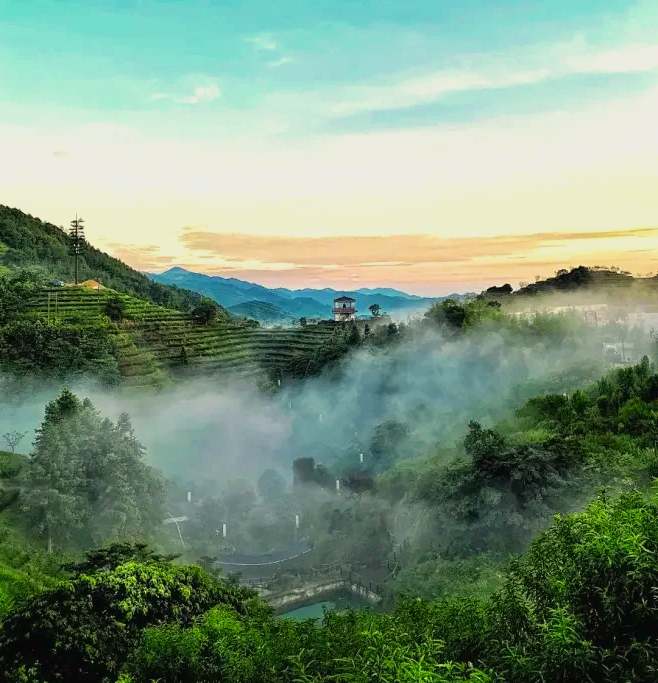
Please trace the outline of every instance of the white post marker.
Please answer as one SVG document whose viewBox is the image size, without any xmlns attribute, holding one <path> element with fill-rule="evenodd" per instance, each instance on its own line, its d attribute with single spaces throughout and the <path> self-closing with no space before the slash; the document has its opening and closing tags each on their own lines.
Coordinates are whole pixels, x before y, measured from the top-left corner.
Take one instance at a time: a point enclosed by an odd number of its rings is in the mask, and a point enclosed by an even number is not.
<svg viewBox="0 0 658 683">
<path fill-rule="evenodd" d="M 191 491 L 188 491 L 187 494 L 187 502 L 191 502 L 191 498 L 192 494 Z"/>
<path fill-rule="evenodd" d="M 360 453 L 360 463 L 363 463 L 364 459 L 363 453 Z"/>
<path fill-rule="evenodd" d="M 295 525 L 298 530 L 299 528 L 299 515 L 295 515 Z"/>
<path fill-rule="evenodd" d="M 322 422 L 322 416 L 320 413 L 319 418 L 319 422 Z"/>
<path fill-rule="evenodd" d="M 224 523 L 222 526 L 222 532 L 223 538 L 226 538 L 226 526 L 228 526 Z"/>
<path fill-rule="evenodd" d="M 336 482 L 336 492 L 340 492 L 340 480 L 337 479 Z"/>
</svg>

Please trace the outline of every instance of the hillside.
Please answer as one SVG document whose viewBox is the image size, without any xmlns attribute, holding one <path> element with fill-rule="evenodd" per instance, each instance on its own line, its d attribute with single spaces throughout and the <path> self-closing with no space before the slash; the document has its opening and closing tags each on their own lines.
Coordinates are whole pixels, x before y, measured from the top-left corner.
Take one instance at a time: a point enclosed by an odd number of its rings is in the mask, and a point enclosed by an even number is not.
<svg viewBox="0 0 658 683">
<path fill-rule="evenodd" d="M 283 324 L 295 323 L 297 319 L 296 317 L 273 304 L 267 302 L 257 301 L 250 301 L 232 306 L 227 310 L 236 316 L 254 319 L 266 324 L 270 323 Z"/>
<path fill-rule="evenodd" d="M 488 288 L 482 295 L 488 298 L 497 298 L 501 299 L 509 298 L 524 299 L 555 294 L 570 294 L 592 290 L 606 290 L 610 292 L 627 291 L 635 285 L 641 284 L 653 288 L 658 284 L 658 277 L 648 278 L 634 278 L 630 273 L 614 268 L 593 267 L 579 266 L 571 270 L 563 269 L 556 272 L 555 276 L 525 285 L 514 292 L 511 285 L 507 284 Z"/>
<path fill-rule="evenodd" d="M 177 285 L 200 293 L 211 298 L 221 305 L 227 308 L 251 301 L 265 302 L 273 305 L 297 318 L 303 317 L 312 318 L 321 317 L 326 318 L 330 317 L 333 300 L 342 295 L 350 296 L 355 299 L 358 312 L 367 315 L 372 304 L 379 304 L 382 311 L 401 313 L 426 309 L 435 302 L 447 297 L 431 298 L 414 296 L 396 290 L 383 288 L 374 290 L 362 289 L 355 291 L 340 291 L 329 288 L 318 290 L 309 288 L 294 290 L 283 288 L 270 289 L 256 284 L 246 282 L 233 278 L 229 279 L 192 272 L 179 267 L 175 267 L 160 274 L 148 274 L 157 282 Z"/>
<path fill-rule="evenodd" d="M 257 377 L 267 371 L 280 369 L 297 352 L 313 351 L 333 335 L 332 326 L 310 326 L 304 329 L 260 329 L 233 319 L 201 326 L 187 314 L 155 305 L 108 289 L 98 291 L 82 287 L 52 288 L 42 289 L 29 303 L 25 318 L 42 320 L 66 326 L 79 325 L 94 328 L 109 324 L 104 310 L 107 299 L 119 296 L 125 303 L 124 320 L 109 325 L 110 334 L 114 337 L 122 386 L 131 387 L 159 387 L 169 379 L 220 376 L 224 379 Z M 184 347 L 186 360 L 180 356 Z"/>
<path fill-rule="evenodd" d="M 72 282 L 74 277 L 74 260 L 69 254 L 69 240 L 63 229 L 13 208 L 0 205 L 0 274 L 16 268 L 39 267 L 48 279 Z M 198 294 L 170 284 L 156 282 L 117 259 L 113 258 L 88 244 L 86 249 L 79 259 L 79 278 L 81 282 L 90 279 L 96 280 L 113 289 L 169 308 L 185 312 L 192 310 L 199 301 Z"/>
</svg>

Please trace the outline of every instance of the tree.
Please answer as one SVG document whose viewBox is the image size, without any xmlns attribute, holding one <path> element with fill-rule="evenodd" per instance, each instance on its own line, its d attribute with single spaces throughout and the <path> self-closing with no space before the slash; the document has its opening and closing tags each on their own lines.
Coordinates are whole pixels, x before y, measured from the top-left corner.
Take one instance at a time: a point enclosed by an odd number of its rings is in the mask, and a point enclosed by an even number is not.
<svg viewBox="0 0 658 683">
<path fill-rule="evenodd" d="M 392 419 L 384 421 L 373 430 L 370 443 L 370 452 L 373 458 L 380 468 L 388 468 L 393 462 L 399 458 L 405 445 L 407 444 L 410 434 L 409 428 L 407 424 L 398 420 Z"/>
<path fill-rule="evenodd" d="M 124 300 L 117 296 L 113 296 L 105 302 L 104 310 L 106 315 L 113 321 L 118 322 L 122 320 L 125 316 L 126 305 Z"/>
<path fill-rule="evenodd" d="M 218 305 L 210 299 L 205 298 L 192 310 L 192 317 L 197 323 L 206 325 L 210 324 L 216 320 L 219 310 Z"/>
<path fill-rule="evenodd" d="M 260 497 L 269 502 L 281 499 L 285 493 L 285 482 L 279 473 L 272 469 L 266 469 L 259 478 L 257 484 L 257 490 Z"/>
<path fill-rule="evenodd" d="M 76 216 L 75 220 L 71 221 L 71 227 L 69 230 L 69 235 L 70 253 L 74 256 L 75 262 L 75 284 L 78 285 L 78 259 L 85 249 L 86 245 L 84 231 L 84 220 Z"/>
<path fill-rule="evenodd" d="M 136 562 L 144 564 L 154 564 L 167 565 L 180 556 L 176 554 L 162 555 L 151 550 L 146 543 L 114 542 L 103 547 L 85 552 L 83 560 L 65 564 L 61 568 L 77 578 L 84 574 L 88 575 L 103 571 L 113 571 L 119 566 L 128 562 Z"/>
<path fill-rule="evenodd" d="M 499 287 L 497 286 L 493 286 L 488 288 L 485 293 L 491 295 L 499 295 L 508 296 L 512 294 L 513 290 L 512 286 L 509 284 L 505 284 Z"/>
<path fill-rule="evenodd" d="M 306 327 L 307 325 L 307 318 L 305 317 L 300 317 L 299 319 L 299 323 L 300 327 Z"/>
<path fill-rule="evenodd" d="M 352 322 L 346 341 L 349 346 L 358 346 L 361 342 L 361 337 L 358 329 L 355 323 Z"/>
<path fill-rule="evenodd" d="M 315 461 L 313 457 L 303 457 L 295 460 L 292 465 L 293 473 L 293 482 L 296 484 L 302 484 L 311 483 L 314 481 L 315 473 Z"/>
<path fill-rule="evenodd" d="M 14 319 L 16 315 L 22 313 L 26 310 L 29 301 L 39 290 L 44 278 L 34 269 L 23 269 L 16 274 L 8 275 L 0 275 L 0 326 L 5 325 Z"/>
<path fill-rule="evenodd" d="M 293 462 L 293 485 L 310 484 L 314 484 L 326 488 L 330 488 L 334 482 L 334 478 L 330 471 L 320 464 L 316 464 L 313 457 L 299 458 Z"/>
<path fill-rule="evenodd" d="M 177 357 L 177 364 L 183 366 L 188 365 L 189 362 L 188 357 L 187 351 L 185 346 L 182 346 Z"/>
<path fill-rule="evenodd" d="M 462 329 L 466 323 L 467 317 L 466 308 L 457 301 L 453 299 L 447 299 L 443 301 L 435 303 L 424 315 L 426 319 L 445 328 L 456 330 Z"/>
<path fill-rule="evenodd" d="M 26 436 L 28 432 L 23 432 L 13 431 L 4 434 L 3 437 L 10 451 L 14 454 L 16 448 L 22 439 Z"/>
<path fill-rule="evenodd" d="M 371 305 L 370 304 L 369 309 L 371 313 L 373 318 L 379 317 L 380 315 L 381 308 L 379 304 L 375 303 Z"/>
<path fill-rule="evenodd" d="M 503 437 L 496 431 L 492 429 L 483 429 L 479 423 L 471 421 L 468 426 L 468 432 L 463 441 L 465 451 L 472 457 L 475 470 L 478 475 L 484 479 L 498 476 L 502 470 L 509 466 L 509 458 L 505 459 L 506 443 Z"/>
<path fill-rule="evenodd" d="M 345 487 L 357 494 L 361 494 L 374 491 L 376 488 L 376 481 L 372 473 L 358 469 L 351 469 L 345 476 L 343 480 Z"/>
<path fill-rule="evenodd" d="M 246 517 L 256 504 L 257 498 L 255 493 L 251 485 L 245 480 L 239 479 L 232 482 L 228 488 L 223 492 L 221 500 L 226 509 L 228 520 L 234 520 Z"/>
</svg>

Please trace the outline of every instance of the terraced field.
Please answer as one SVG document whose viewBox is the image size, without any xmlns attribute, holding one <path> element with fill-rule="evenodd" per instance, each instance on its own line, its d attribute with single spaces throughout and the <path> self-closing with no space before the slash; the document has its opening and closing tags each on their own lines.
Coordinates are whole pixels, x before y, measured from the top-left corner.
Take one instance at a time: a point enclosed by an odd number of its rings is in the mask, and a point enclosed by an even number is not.
<svg viewBox="0 0 658 683">
<path fill-rule="evenodd" d="M 171 310 L 110 290 L 95 290 L 81 287 L 45 288 L 30 304 L 28 315 L 62 323 L 95 326 L 108 324 L 117 341 L 120 371 L 125 387 L 157 388 L 167 381 L 195 377 L 216 377 L 223 380 L 255 378 L 286 363 L 296 351 L 312 351 L 333 334 L 332 326 L 309 326 L 305 328 L 271 329 L 254 328 L 243 322 L 233 320 L 206 326 L 195 324 L 187 314 Z M 118 324 L 110 323 L 104 313 L 104 305 L 108 297 L 118 297 L 124 300 L 126 319 Z M 187 355 L 188 363 L 182 365 L 179 358 L 183 347 Z"/>
</svg>

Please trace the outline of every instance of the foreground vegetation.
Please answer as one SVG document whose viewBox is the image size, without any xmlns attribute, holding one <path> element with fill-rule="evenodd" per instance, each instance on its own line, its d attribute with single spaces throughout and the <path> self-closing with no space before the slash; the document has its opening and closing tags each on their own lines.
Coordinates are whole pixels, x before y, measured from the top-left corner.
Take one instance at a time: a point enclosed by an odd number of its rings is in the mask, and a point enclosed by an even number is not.
<svg viewBox="0 0 658 683">
<path fill-rule="evenodd" d="M 4 460 L 4 492 L 17 488 L 20 505 L 8 504 L 3 514 L 5 529 L 2 541 L 0 667 L 8 682 L 95 681 L 198 683 L 217 681 L 505 681 L 510 682 L 655 680 L 658 642 L 655 632 L 658 535 L 658 498 L 651 494 L 651 482 L 658 473 L 658 372 L 646 358 L 637 366 L 616 370 L 600 381 L 568 396 L 546 394 L 529 400 L 513 417 L 491 429 L 472 422 L 457 453 L 450 458 L 435 456 L 410 468 L 401 462 L 375 481 L 375 487 L 356 496 L 398 503 L 405 495 L 432 512 L 433 520 L 413 543 L 416 554 L 430 535 L 439 552 L 427 553 L 397 582 L 395 608 L 388 614 L 354 613 L 328 614 L 322 626 L 279 619 L 253 592 L 168 556 L 151 553 L 136 539 L 149 537 L 162 515 L 163 479 L 141 463 L 141 450 L 126 415 L 113 425 L 88 404 L 65 392 L 49 407 L 29 460 Z M 550 516 L 590 493 L 595 496 L 583 513 Z M 312 488 L 318 468 L 299 463 L 296 477 Z M 533 534 L 538 534 L 525 555 L 509 561 L 511 554 Z M 260 495 L 276 498 L 277 482 L 262 482 Z M 78 561 L 79 549 L 114 542 Z M 494 587 L 482 558 L 488 557 L 499 578 Z M 435 578 L 441 571 L 455 581 L 441 585 Z M 457 580 L 456 566 L 471 573 Z M 60 555 L 46 552 L 54 542 Z M 610 492 L 593 492 L 604 483 Z M 25 535 L 36 545 L 25 546 Z"/>
<path fill-rule="evenodd" d="M 128 545 L 113 552 L 92 554 L 66 581 L 27 600 L 5 619 L 0 630 L 0 666 L 6 681 L 98 681 L 191 683 L 343 680 L 364 683 L 371 681 L 506 681 L 510 682 L 653 681 L 656 675 L 658 637 L 655 630 L 658 535 L 658 498 L 649 499 L 635 491 L 611 498 L 601 493 L 583 513 L 560 518 L 536 539 L 528 553 L 509 568 L 503 587 L 489 599 L 449 598 L 429 602 L 403 597 L 391 614 L 328 613 L 320 629 L 311 623 L 275 619 L 271 609 L 247 590 L 220 581 L 196 567 L 176 566 Z"/>
</svg>

